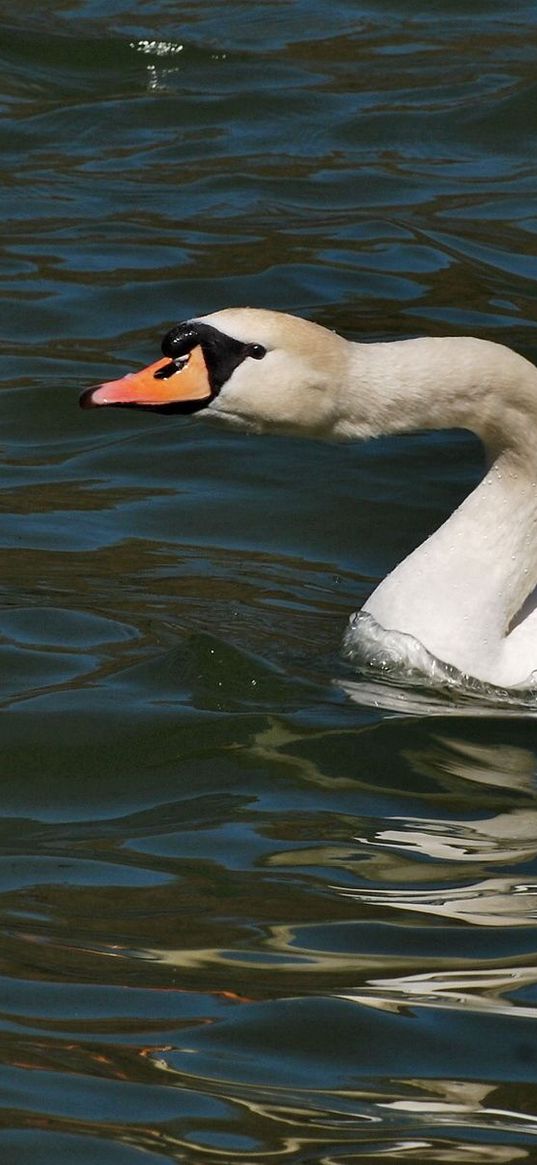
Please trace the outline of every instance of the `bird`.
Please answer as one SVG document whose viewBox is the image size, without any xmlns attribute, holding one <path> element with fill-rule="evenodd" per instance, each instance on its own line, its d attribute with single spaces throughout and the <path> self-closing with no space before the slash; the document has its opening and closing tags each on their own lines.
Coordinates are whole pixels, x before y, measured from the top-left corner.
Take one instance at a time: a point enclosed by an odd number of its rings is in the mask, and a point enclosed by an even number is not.
<svg viewBox="0 0 537 1165">
<path fill-rule="evenodd" d="M 161 358 L 144 369 L 84 390 L 80 400 L 82 408 L 131 407 L 166 413 L 199 414 L 251 432 L 309 437 L 335 443 L 432 430 L 460 428 L 473 431 L 484 444 L 487 465 L 483 478 L 445 522 L 382 580 L 351 621 L 346 636 L 347 654 L 360 659 L 360 640 L 382 646 L 416 668 L 428 659 L 473 682 L 515 691 L 537 686 L 537 368 L 523 356 L 499 343 L 469 336 L 423 337 L 377 342 L 354 342 L 312 321 L 277 311 L 249 308 L 227 308 L 177 324 L 164 335 Z"/>
</svg>

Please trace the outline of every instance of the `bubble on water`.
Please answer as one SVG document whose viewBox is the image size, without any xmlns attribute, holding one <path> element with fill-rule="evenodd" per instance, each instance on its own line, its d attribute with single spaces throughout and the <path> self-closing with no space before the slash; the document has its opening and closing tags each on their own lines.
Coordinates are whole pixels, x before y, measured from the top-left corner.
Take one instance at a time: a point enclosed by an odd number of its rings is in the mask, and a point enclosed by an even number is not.
<svg viewBox="0 0 537 1165">
<path fill-rule="evenodd" d="M 165 56 L 176 55 L 184 50 L 184 45 L 173 41 L 151 40 L 142 39 L 131 43 L 129 47 L 148 55 Z"/>
</svg>

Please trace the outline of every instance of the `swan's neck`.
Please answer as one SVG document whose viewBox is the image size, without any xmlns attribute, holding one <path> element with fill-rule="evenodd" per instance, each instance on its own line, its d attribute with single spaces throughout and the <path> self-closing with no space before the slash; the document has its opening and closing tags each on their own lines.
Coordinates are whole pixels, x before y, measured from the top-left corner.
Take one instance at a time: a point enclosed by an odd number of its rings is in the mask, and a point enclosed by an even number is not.
<svg viewBox="0 0 537 1165">
<path fill-rule="evenodd" d="M 484 441 L 490 464 L 506 449 L 533 462 L 537 436 L 537 369 L 523 357 L 502 345 L 469 337 L 425 338 L 387 343 L 350 345 L 349 379 L 341 388 L 341 419 L 335 430 L 339 436 L 367 438 L 426 429 L 465 428 L 476 433 Z"/>
<path fill-rule="evenodd" d="M 377 432 L 388 433 L 457 426 L 474 430 L 485 443 L 491 466 L 481 483 L 438 531 L 392 572 L 364 605 L 382 626 L 414 635 L 436 656 L 483 679 L 497 678 L 501 671 L 499 658 L 510 630 L 526 612 L 522 609 L 537 586 L 537 370 L 527 361 L 501 346 L 470 339 L 425 340 L 371 346 L 357 354 L 347 422 L 354 425 L 354 436 L 374 435 L 362 430 L 362 406 L 357 403 L 360 382 L 367 396 L 372 386 L 379 403 Z M 518 664 L 512 661 L 504 669 L 506 682 L 521 682 L 526 676 L 515 674 Z M 537 638 L 531 648 L 532 662 L 526 674 L 537 664 Z M 369 364 L 367 385 L 361 380 L 365 362 Z M 527 661 L 520 659 L 520 668 L 523 673 Z"/>
</svg>

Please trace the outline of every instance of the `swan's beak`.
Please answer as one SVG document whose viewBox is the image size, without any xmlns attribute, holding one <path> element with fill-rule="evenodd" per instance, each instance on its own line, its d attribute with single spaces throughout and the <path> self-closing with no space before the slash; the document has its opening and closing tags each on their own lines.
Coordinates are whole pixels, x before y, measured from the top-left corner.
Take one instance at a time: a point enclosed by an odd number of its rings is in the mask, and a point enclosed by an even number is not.
<svg viewBox="0 0 537 1165">
<path fill-rule="evenodd" d="M 213 395 L 202 347 L 198 344 L 187 354 L 176 361 L 164 358 L 135 373 L 131 373 L 119 379 L 86 389 L 80 399 L 80 407 L 116 406 L 135 407 L 167 411 L 193 412 L 209 403 Z"/>
</svg>

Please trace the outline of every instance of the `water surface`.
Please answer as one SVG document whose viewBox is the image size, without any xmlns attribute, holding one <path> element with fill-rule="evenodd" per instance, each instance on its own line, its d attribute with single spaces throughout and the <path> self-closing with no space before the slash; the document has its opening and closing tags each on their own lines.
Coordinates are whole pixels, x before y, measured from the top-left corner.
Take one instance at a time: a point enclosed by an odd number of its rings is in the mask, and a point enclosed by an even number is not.
<svg viewBox="0 0 537 1165">
<path fill-rule="evenodd" d="M 443 520 L 479 477 L 482 456 L 472 437 L 444 434 L 336 448 L 288 439 L 245 437 L 190 420 L 77 409 L 80 389 L 156 358 L 160 336 L 178 319 L 242 303 L 290 310 L 364 341 L 422 334 L 475 334 L 506 342 L 536 360 L 536 6 L 413 2 L 172 4 L 163 0 L 65 0 L 17 7 L 0 0 L 2 239 L 0 534 L 0 632 L 3 772 L 0 826 L 0 1152 L 9 1165 L 252 1162 L 537 1162 L 537 727 L 532 718 L 468 713 L 393 715 L 378 698 L 353 703 L 343 686 L 354 679 L 338 652 L 346 620 L 393 565 Z"/>
</svg>

